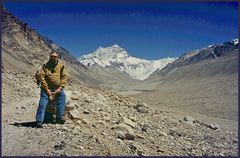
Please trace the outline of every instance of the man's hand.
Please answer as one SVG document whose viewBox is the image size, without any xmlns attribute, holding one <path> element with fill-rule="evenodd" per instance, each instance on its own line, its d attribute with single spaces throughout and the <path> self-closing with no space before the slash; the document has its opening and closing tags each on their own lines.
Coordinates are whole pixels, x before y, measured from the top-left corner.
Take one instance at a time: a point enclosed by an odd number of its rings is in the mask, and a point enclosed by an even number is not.
<svg viewBox="0 0 240 158">
<path fill-rule="evenodd" d="M 52 92 L 48 89 L 47 88 L 46 92 L 48 96 L 51 96 L 52 94 Z"/>
<path fill-rule="evenodd" d="M 61 92 L 61 87 L 57 88 L 59 89 L 56 89 L 55 93 L 57 94 Z"/>
<path fill-rule="evenodd" d="M 51 92 L 51 95 L 49 97 L 50 100 L 54 100 L 56 92 L 55 94 L 55 92 Z"/>
</svg>

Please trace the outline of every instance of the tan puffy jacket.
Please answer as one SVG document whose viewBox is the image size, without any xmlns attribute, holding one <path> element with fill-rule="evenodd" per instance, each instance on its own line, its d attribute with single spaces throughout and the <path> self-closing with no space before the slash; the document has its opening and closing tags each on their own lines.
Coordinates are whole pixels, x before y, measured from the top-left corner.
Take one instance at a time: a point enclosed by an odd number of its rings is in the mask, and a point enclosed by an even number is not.
<svg viewBox="0 0 240 158">
<path fill-rule="evenodd" d="M 60 87 L 63 88 L 66 86 L 67 82 L 67 74 L 68 76 L 66 69 L 62 64 L 58 63 L 54 65 L 49 60 L 47 63 L 43 65 L 42 69 L 40 71 L 40 76 L 41 88 L 45 90 L 50 89 L 56 89 Z"/>
</svg>

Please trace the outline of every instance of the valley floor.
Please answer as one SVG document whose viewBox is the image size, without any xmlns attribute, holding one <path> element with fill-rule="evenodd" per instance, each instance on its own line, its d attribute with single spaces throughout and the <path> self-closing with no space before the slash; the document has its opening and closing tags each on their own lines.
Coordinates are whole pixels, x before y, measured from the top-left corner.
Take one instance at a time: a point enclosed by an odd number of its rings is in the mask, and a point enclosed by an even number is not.
<svg viewBox="0 0 240 158">
<path fill-rule="evenodd" d="M 172 115 L 177 118 L 182 117 L 187 114 L 198 119 L 203 120 L 207 122 L 215 122 L 219 124 L 221 128 L 235 132 L 237 132 L 238 128 L 238 84 L 237 75 L 230 76 L 226 76 L 221 78 L 212 78 L 200 80 L 187 80 L 183 82 L 169 83 L 163 83 L 156 85 L 155 90 L 142 92 L 138 91 L 130 91 L 125 93 L 135 97 L 144 102 L 145 102 L 153 108 L 159 110 L 163 110 L 165 109 L 170 110 Z M 124 94 L 123 90 L 121 93 Z"/>
</svg>

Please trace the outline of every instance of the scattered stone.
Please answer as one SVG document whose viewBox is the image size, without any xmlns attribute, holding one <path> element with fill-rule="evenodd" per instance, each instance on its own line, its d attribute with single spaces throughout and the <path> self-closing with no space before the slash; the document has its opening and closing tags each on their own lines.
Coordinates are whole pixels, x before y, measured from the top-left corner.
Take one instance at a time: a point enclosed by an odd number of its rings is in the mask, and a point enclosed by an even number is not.
<svg viewBox="0 0 240 158">
<path fill-rule="evenodd" d="M 138 124 L 125 117 L 122 118 L 124 123 L 132 127 L 133 128 L 135 128 L 137 125 Z"/>
<path fill-rule="evenodd" d="M 78 156 L 79 154 L 78 150 L 74 149 L 70 148 L 72 149 L 67 148 L 69 149 L 65 150 L 63 155 L 60 156 Z"/>
<path fill-rule="evenodd" d="M 124 132 L 125 133 L 134 134 L 134 133 L 133 129 L 129 126 L 125 124 L 121 123 L 120 124 L 112 127 L 112 129 L 113 129 Z"/>
<path fill-rule="evenodd" d="M 191 121 L 187 121 L 185 122 L 187 125 L 194 126 L 194 123 Z"/>
<path fill-rule="evenodd" d="M 149 125 L 147 124 L 143 124 L 141 128 L 142 131 L 147 132 L 148 132 L 149 128 Z"/>
<path fill-rule="evenodd" d="M 206 125 L 211 129 L 215 130 L 219 129 L 219 125 L 215 123 L 210 123 L 212 124 Z"/>
<path fill-rule="evenodd" d="M 65 146 L 65 142 L 63 141 L 61 141 L 61 143 L 54 146 L 54 150 L 63 150 L 63 149 Z"/>
<path fill-rule="evenodd" d="M 181 136 L 185 136 L 186 134 L 183 130 L 179 128 L 173 127 L 174 128 L 170 128 L 170 134 L 174 136 L 175 136 L 175 134 L 181 137 Z"/>
<path fill-rule="evenodd" d="M 117 115 L 117 116 L 122 117 L 123 117 L 123 114 L 118 112 Z"/>
<path fill-rule="evenodd" d="M 138 106 L 137 111 L 143 113 L 148 113 L 148 110 L 144 107 L 139 107 Z"/>
<path fill-rule="evenodd" d="M 225 154 L 221 152 L 219 155 L 221 156 L 225 156 Z"/>
<path fill-rule="evenodd" d="M 126 139 L 125 138 L 125 136 L 124 132 L 120 131 L 116 131 L 116 134 L 117 138 L 118 138 L 122 140 Z"/>
<path fill-rule="evenodd" d="M 86 98 L 85 97 L 84 102 L 89 103 L 93 102 L 92 101 L 90 98 Z"/>
<path fill-rule="evenodd" d="M 26 107 L 22 106 L 21 109 L 26 110 Z"/>
<path fill-rule="evenodd" d="M 81 93 L 78 91 L 72 91 L 72 95 L 77 96 L 81 96 Z"/>
<path fill-rule="evenodd" d="M 238 139 L 234 139 L 233 142 L 234 143 L 238 143 Z"/>
<path fill-rule="evenodd" d="M 160 149 L 157 149 L 157 153 L 158 152 L 164 153 L 164 150 Z"/>
<path fill-rule="evenodd" d="M 119 124 L 120 122 L 118 119 L 114 118 L 112 118 L 110 122 L 114 124 Z"/>
<path fill-rule="evenodd" d="M 202 125 L 204 123 L 200 120 L 195 120 L 192 122 L 198 124 Z"/>
<path fill-rule="evenodd" d="M 140 134 L 136 134 L 136 137 L 141 139 L 145 139 L 145 137 L 144 136 Z"/>
<path fill-rule="evenodd" d="M 81 119 L 81 121 L 82 123 L 87 125 L 91 125 L 91 122 L 84 118 L 85 119 Z"/>
<path fill-rule="evenodd" d="M 79 100 L 79 97 L 75 95 L 71 95 L 71 97 L 69 97 L 73 100 Z"/>
<path fill-rule="evenodd" d="M 88 146 L 88 149 L 92 150 L 94 149 L 90 146 Z"/>
<path fill-rule="evenodd" d="M 117 137 L 116 141 L 121 144 L 123 144 L 121 145 L 125 144 L 123 140 L 118 138 Z"/>
<path fill-rule="evenodd" d="M 129 144 L 129 148 L 134 152 L 136 152 L 137 148 L 134 144 Z"/>
<path fill-rule="evenodd" d="M 149 109 L 148 105 L 139 101 L 138 102 L 134 107 L 136 109 L 137 109 L 138 112 L 144 113 L 148 113 L 148 109 Z"/>
<path fill-rule="evenodd" d="M 135 139 L 135 135 L 134 134 L 126 133 L 125 135 L 125 139 L 128 140 L 134 140 Z"/>
<path fill-rule="evenodd" d="M 100 120 L 99 121 L 95 123 L 98 125 L 99 124 L 105 126 L 106 124 L 104 121 Z"/>
<path fill-rule="evenodd" d="M 71 117 L 71 119 L 81 119 L 80 114 L 76 109 L 69 111 L 69 113 Z"/>
<path fill-rule="evenodd" d="M 73 130 L 74 130 L 74 134 L 75 133 L 81 132 L 81 127 L 79 126 L 81 123 L 80 119 L 78 123 L 77 121 L 78 126 L 75 126 Z"/>
<path fill-rule="evenodd" d="M 96 116 L 99 116 L 99 113 L 97 111 L 93 110 L 89 110 L 89 112 Z"/>
<path fill-rule="evenodd" d="M 106 133 L 105 132 L 101 132 L 101 135 L 106 136 Z"/>
<path fill-rule="evenodd" d="M 75 107 L 75 103 L 69 103 L 71 104 L 66 104 L 66 110 L 69 111 L 73 110 Z"/>
<path fill-rule="evenodd" d="M 90 111 L 86 110 L 84 110 L 83 113 L 86 114 L 90 114 Z"/>
<path fill-rule="evenodd" d="M 132 116 L 128 117 L 131 121 L 136 122 L 137 120 L 137 118 L 135 117 L 130 117 Z"/>
<path fill-rule="evenodd" d="M 138 107 L 141 106 L 148 108 L 150 107 L 145 103 L 138 100 L 138 102 L 136 106 Z"/>
<path fill-rule="evenodd" d="M 193 122 L 196 120 L 190 116 L 186 115 L 184 118 L 184 121 L 190 122 L 194 123 Z"/>
<path fill-rule="evenodd" d="M 83 146 L 79 146 L 77 147 L 79 150 L 83 150 L 85 148 Z"/>
<path fill-rule="evenodd" d="M 106 122 L 110 122 L 111 121 L 111 117 L 109 116 L 104 116 L 103 118 Z"/>
<path fill-rule="evenodd" d="M 101 143 L 99 138 L 97 137 L 95 137 L 96 144 L 97 143 L 101 144 L 99 143 Z"/>
<path fill-rule="evenodd" d="M 96 124 L 92 124 L 91 127 L 96 128 L 97 128 L 97 125 Z"/>
<path fill-rule="evenodd" d="M 167 134 L 165 132 L 159 131 L 158 130 L 159 136 L 165 136 L 166 138 Z"/>
<path fill-rule="evenodd" d="M 140 156 L 146 156 L 143 150 L 139 149 L 137 149 L 137 155 Z"/>
</svg>

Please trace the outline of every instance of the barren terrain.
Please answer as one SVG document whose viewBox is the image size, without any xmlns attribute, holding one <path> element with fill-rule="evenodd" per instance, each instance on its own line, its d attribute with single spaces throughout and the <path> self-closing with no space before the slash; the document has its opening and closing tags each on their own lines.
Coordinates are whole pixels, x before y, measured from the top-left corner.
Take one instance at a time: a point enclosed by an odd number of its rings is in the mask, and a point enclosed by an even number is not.
<svg viewBox="0 0 240 158">
<path fill-rule="evenodd" d="M 15 69 L 9 70 L 5 65 L 3 73 L 3 95 L 2 110 L 3 114 L 2 129 L 2 150 L 4 156 L 101 156 L 175 156 L 179 155 L 183 156 L 194 155 L 202 156 L 237 155 L 237 149 L 238 145 L 236 113 L 225 114 L 217 116 L 220 107 L 207 107 L 210 109 L 218 108 L 217 110 L 204 114 L 204 109 L 198 108 L 195 103 L 201 105 L 203 101 L 207 104 L 215 101 L 206 96 L 227 94 L 231 94 L 233 103 L 235 103 L 236 95 L 236 80 L 232 80 L 232 84 L 218 88 L 204 85 L 192 86 L 189 84 L 176 86 L 160 86 L 158 91 L 146 91 L 136 96 L 140 100 L 124 95 L 120 95 L 101 88 L 95 88 L 86 86 L 73 82 L 65 89 L 68 97 L 66 116 L 67 121 L 65 125 L 51 124 L 44 124 L 43 129 L 37 129 L 34 125 L 36 111 L 38 103 L 40 90 L 33 81 L 33 76 L 29 73 Z M 217 91 L 216 94 L 211 91 Z M 202 90 L 198 89 L 202 86 Z"/>
</svg>

